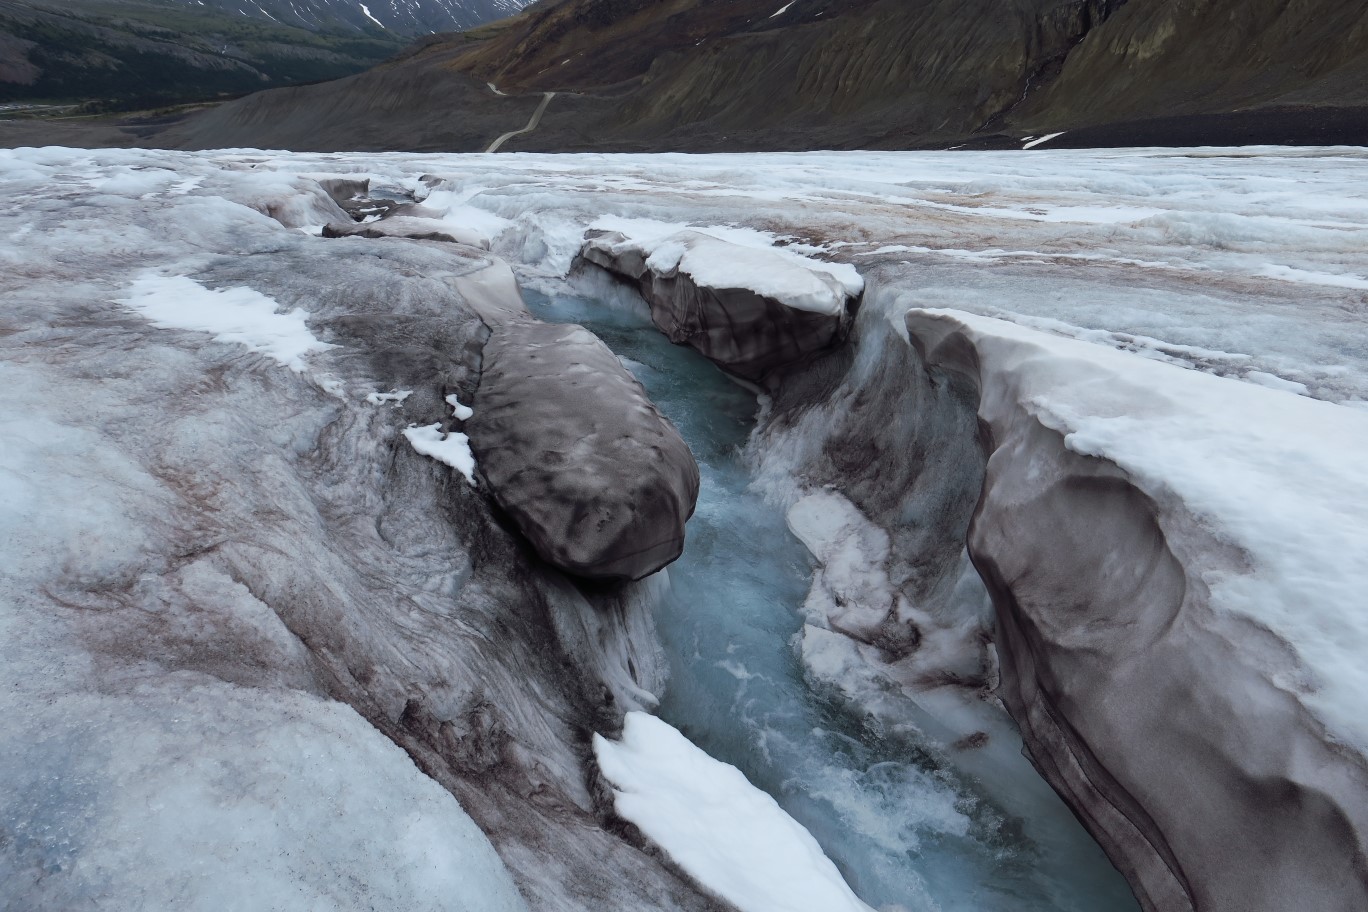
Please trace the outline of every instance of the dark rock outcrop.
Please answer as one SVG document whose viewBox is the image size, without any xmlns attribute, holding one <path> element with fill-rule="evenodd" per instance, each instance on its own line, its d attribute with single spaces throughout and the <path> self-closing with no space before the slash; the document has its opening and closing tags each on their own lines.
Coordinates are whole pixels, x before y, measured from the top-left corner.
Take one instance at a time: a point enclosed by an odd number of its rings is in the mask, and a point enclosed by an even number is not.
<svg viewBox="0 0 1368 912">
<path fill-rule="evenodd" d="M 483 373 L 466 430 L 481 470 L 496 499 L 543 558 L 555 566 L 581 577 L 609 580 L 644 578 L 677 558 L 683 550 L 685 523 L 694 510 L 700 482 L 697 465 L 682 438 L 650 401 L 641 385 L 598 338 L 578 325 L 543 324 L 528 317 L 496 326 L 484 348 Z"/>
<path fill-rule="evenodd" d="M 677 245 L 679 256 L 653 257 L 650 249 L 617 232 L 589 231 L 580 254 L 583 261 L 601 267 L 634 285 L 649 305 L 653 323 L 674 342 L 691 346 L 731 375 L 770 388 L 784 371 L 840 344 L 848 332 L 854 300 L 848 290 L 830 275 L 808 270 L 769 251 L 741 247 L 695 232 L 680 232 L 659 245 Z M 692 271 L 689 256 L 696 256 L 710 265 L 708 272 Z M 744 286 L 747 281 L 772 283 L 764 292 Z"/>
</svg>

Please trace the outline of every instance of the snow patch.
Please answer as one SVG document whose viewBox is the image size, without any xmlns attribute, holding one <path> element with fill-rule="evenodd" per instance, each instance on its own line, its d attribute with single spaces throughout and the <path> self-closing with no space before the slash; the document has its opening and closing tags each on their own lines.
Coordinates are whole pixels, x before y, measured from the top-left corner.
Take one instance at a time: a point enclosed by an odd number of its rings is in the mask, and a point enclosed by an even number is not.
<svg viewBox="0 0 1368 912">
<path fill-rule="evenodd" d="M 457 420 L 464 421 L 470 419 L 474 414 L 473 409 L 461 403 L 458 399 L 456 395 L 452 394 L 445 397 L 445 402 L 453 408 L 453 415 Z"/>
<path fill-rule="evenodd" d="M 365 4 L 358 4 L 358 6 L 365 16 L 382 29 L 386 29 L 385 25 L 373 16 L 368 8 Z"/>
<path fill-rule="evenodd" d="M 470 201 L 479 192 L 461 193 L 437 188 L 428 194 L 421 204 L 424 210 L 435 210 L 439 215 L 432 220 L 450 227 L 476 233 L 484 239 L 486 248 L 506 230 L 513 225 L 512 221 L 488 210 L 470 205 Z"/>
<path fill-rule="evenodd" d="M 1034 148 L 1050 141 L 1064 134 L 1064 131 L 1048 134 L 1038 137 L 1026 137 L 1022 149 L 1026 150 Z"/>
<path fill-rule="evenodd" d="M 699 882 L 745 912 L 873 912 L 855 896 L 811 834 L 734 767 L 711 758 L 663 720 L 638 711 L 625 716 L 622 740 L 614 742 L 595 734 L 593 745 L 601 773 L 613 787 L 616 813 L 632 823 Z"/>
<path fill-rule="evenodd" d="M 1271 264 L 1260 270 L 1260 275 L 1282 281 L 1356 290 L 1368 290 L 1368 279 L 1358 275 L 1321 272 Z"/>
<path fill-rule="evenodd" d="M 247 287 L 237 287 L 218 290 L 210 289 L 185 276 L 167 276 L 147 272 L 131 284 L 128 297 L 116 301 L 146 316 L 154 327 L 209 332 L 215 341 L 239 343 L 256 352 L 267 355 L 282 365 L 302 374 L 307 368 L 305 355 L 337 347 L 314 338 L 307 325 L 308 312 L 300 308 L 282 314 L 276 301 Z"/>
<path fill-rule="evenodd" d="M 667 239 L 682 232 L 698 233 L 741 247 L 770 252 L 792 264 L 813 272 L 829 275 L 839 283 L 850 297 L 858 296 L 864 290 L 864 279 L 852 264 L 844 263 L 833 263 L 807 255 L 804 251 L 815 252 L 818 248 L 796 243 L 793 238 L 778 236 L 774 233 L 741 226 L 708 224 L 699 225 L 606 215 L 596 218 L 589 228 L 620 232 L 646 249 L 653 248 Z"/>
<path fill-rule="evenodd" d="M 587 245 L 601 249 L 613 256 L 634 252 L 643 258 L 648 269 L 660 275 L 686 274 L 700 287 L 719 289 L 745 289 L 794 309 L 836 316 L 844 314 L 847 298 L 859 293 L 851 290 L 856 281 L 842 282 L 827 269 L 817 270 L 783 256 L 777 250 L 740 245 L 692 230 L 685 230 L 649 242 L 612 234 L 588 240 Z"/>
<path fill-rule="evenodd" d="M 1244 375 L 1244 379 L 1264 387 L 1293 393 L 1304 396 L 1309 395 L 1308 387 L 1302 383 L 1286 379 L 1273 374 L 1261 371 L 1249 371 Z"/>
<path fill-rule="evenodd" d="M 377 405 L 388 403 L 392 403 L 396 406 L 400 405 L 412 394 L 412 390 L 393 390 L 389 393 L 371 392 L 366 396 L 365 401 L 371 404 Z"/>
<path fill-rule="evenodd" d="M 443 463 L 459 471 L 466 479 L 471 486 L 476 486 L 474 457 L 470 449 L 468 436 L 460 432 L 442 433 L 440 422 L 427 426 L 411 426 L 402 432 L 417 452 Z"/>
</svg>

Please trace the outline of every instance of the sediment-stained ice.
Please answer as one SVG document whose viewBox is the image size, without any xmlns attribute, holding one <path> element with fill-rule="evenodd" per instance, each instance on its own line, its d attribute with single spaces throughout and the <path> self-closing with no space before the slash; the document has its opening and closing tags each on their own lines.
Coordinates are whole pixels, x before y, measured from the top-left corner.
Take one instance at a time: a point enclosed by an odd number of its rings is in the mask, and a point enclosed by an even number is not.
<svg viewBox="0 0 1368 912">
<path fill-rule="evenodd" d="M 787 510 L 819 562 L 796 653 L 859 714 L 908 734 L 959 776 L 976 777 L 1033 840 L 1056 831 L 1032 823 L 1031 780 L 991 688 L 1017 713 L 1034 758 L 1091 825 L 1151 908 L 1273 908 L 1309 869 L 1360 837 L 1366 736 L 1355 708 L 1368 636 L 1359 616 L 1368 485 L 1356 463 L 1368 401 L 1368 153 L 1357 149 L 1147 150 L 695 156 L 442 156 L 45 149 L 0 151 L 8 207 L 0 216 L 1 491 L 9 508 L 0 520 L 3 739 L 0 866 L 26 907 L 63 909 L 97 894 L 114 902 L 203 904 L 228 892 L 262 904 L 284 882 L 344 909 L 372 900 L 415 908 L 516 908 L 576 909 L 711 908 L 716 901 L 603 827 L 586 783 L 588 731 L 614 736 L 626 709 L 653 707 L 666 682 L 647 606 L 658 580 L 616 597 L 576 589 L 520 552 L 476 489 L 402 439 L 408 426 L 454 435 L 479 382 L 479 352 L 512 279 L 549 292 L 608 287 L 570 268 L 588 229 L 690 232 L 859 272 L 865 288 L 851 344 L 771 391 L 748 451 L 763 493 Z M 1139 604 L 1125 585 L 1127 552 L 1154 555 L 1146 596 L 1189 598 L 1143 649 L 1118 634 L 1105 680 L 1137 682 L 1113 694 L 1079 671 L 1078 654 L 1012 620 L 1050 621 L 1049 568 L 1068 547 L 1092 555 L 1118 605 Z M 319 180 L 370 180 L 370 193 L 427 207 L 412 215 L 488 238 L 490 253 L 458 244 L 313 236 L 348 216 Z M 1168 758 L 1145 753 L 1164 739 L 1127 740 L 1127 703 L 1184 674 L 1194 678 L 1162 732 L 1190 748 L 1195 792 L 1164 795 Z M 1220 791 L 1233 783 L 1291 784 L 1317 800 L 1242 804 Z M 1296 852 L 1260 813 L 1312 808 Z M 1246 852 L 1238 860 L 1203 848 L 1222 823 Z M 478 898 L 438 888 L 457 877 L 487 885 Z M 1069 518 L 1095 505 L 1101 518 L 1080 534 Z M 367 882 L 366 892 L 330 879 L 340 866 Z M 999 612 L 989 616 L 975 566 L 986 575 Z M 733 277 L 759 260 L 707 263 Z M 1075 685 L 1108 705 L 1064 699 Z M 1092 739 L 1072 755 L 1061 731 Z M 1083 712 L 1062 727 L 1038 714 Z M 240 823 L 252 847 L 225 836 Z"/>
</svg>

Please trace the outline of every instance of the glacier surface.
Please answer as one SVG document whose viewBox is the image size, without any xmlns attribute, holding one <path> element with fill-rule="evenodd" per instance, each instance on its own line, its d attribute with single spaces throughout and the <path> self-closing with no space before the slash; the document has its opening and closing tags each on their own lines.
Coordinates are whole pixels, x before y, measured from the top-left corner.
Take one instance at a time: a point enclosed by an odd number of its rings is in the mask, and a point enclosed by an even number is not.
<svg viewBox="0 0 1368 912">
<path fill-rule="evenodd" d="M 1368 480 L 1357 457 L 1368 443 L 1368 156 L 1357 148 L 608 156 L 202 153 L 23 149 L 0 152 L 3 307 L 0 627 L 6 750 L 0 756 L 0 871 L 11 907 L 56 909 L 97 900 L 125 907 L 208 907 L 229 894 L 246 907 L 715 908 L 717 902 L 649 848 L 615 836 L 591 787 L 589 732 L 618 736 L 625 711 L 655 709 L 668 677 L 650 609 L 662 579 L 611 594 L 581 591 L 530 558 L 493 515 L 480 487 L 419 456 L 403 438 L 410 426 L 457 441 L 451 410 L 472 399 L 505 260 L 525 288 L 641 303 L 575 263 L 587 229 L 628 229 L 660 239 L 687 230 L 801 261 L 825 261 L 849 289 L 855 265 L 866 289 L 853 343 L 766 398 L 747 451 L 758 492 L 782 509 L 817 563 L 792 652 L 815 688 L 828 688 L 872 725 L 907 736 L 1048 845 L 1064 831 L 1031 821 L 1046 801 L 993 690 L 1001 678 L 1040 687 L 1000 690 L 1038 765 L 1082 814 L 1149 908 L 1272 908 L 1307 896 L 1306 869 L 1253 806 L 1230 818 L 1253 847 L 1240 857 L 1211 849 L 1209 822 L 1239 803 L 1240 783 L 1269 781 L 1329 797 L 1326 818 L 1307 818 L 1306 865 L 1322 863 L 1366 833 L 1362 655 L 1368 651 Z M 1115 534 L 1149 555 L 1153 613 L 1074 619 L 1101 640 L 1051 628 L 1051 606 L 1075 595 L 1035 568 L 1068 564 L 1047 534 L 1098 503 L 1148 518 Z M 478 246 L 382 238 L 323 239 L 323 226 L 351 221 L 317 181 L 369 178 L 373 193 L 421 204 L 411 215 L 468 232 Z M 1143 742 L 1166 719 L 1188 731 L 1191 795 Z M 1150 653 L 1187 675 L 1171 712 L 1140 697 L 1156 680 Z M 1126 554 L 1064 535 L 1060 544 L 1101 565 Z M 1266 730 L 1289 732 L 1290 760 L 1260 740 Z M 1053 475 L 1075 479 L 1057 504 L 1041 493 Z M 745 259 L 707 267 L 745 281 Z M 1090 651 L 1123 659 L 1099 670 L 1080 658 Z M 926 893 L 916 907 L 953 909 L 957 903 Z M 1096 585 L 1128 591 L 1124 568 Z"/>
</svg>

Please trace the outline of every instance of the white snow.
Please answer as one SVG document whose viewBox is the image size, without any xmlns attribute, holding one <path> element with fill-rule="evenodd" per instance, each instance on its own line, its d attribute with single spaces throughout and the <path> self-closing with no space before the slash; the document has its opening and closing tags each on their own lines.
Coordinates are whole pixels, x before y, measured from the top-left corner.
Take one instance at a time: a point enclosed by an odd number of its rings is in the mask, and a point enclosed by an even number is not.
<svg viewBox="0 0 1368 912">
<path fill-rule="evenodd" d="M 402 432 L 417 452 L 443 463 L 459 471 L 467 480 L 471 486 L 475 486 L 475 459 L 470 449 L 468 436 L 459 432 L 451 432 L 443 435 L 441 422 L 427 426 L 411 426 Z"/>
<path fill-rule="evenodd" d="M 1298 395 L 1308 395 L 1309 391 L 1305 384 L 1285 379 L 1263 371 L 1249 371 L 1244 376 L 1245 380 L 1270 388 L 1294 393 Z"/>
<path fill-rule="evenodd" d="M 779 807 L 773 798 L 753 786 L 738 769 L 708 756 L 667 723 L 643 712 L 627 713 L 620 742 L 594 735 L 593 744 L 600 771 L 613 787 L 615 812 L 635 825 L 695 879 L 744 912 L 872 912 L 852 892 L 810 833 Z"/>
<path fill-rule="evenodd" d="M 688 275 L 700 287 L 720 289 L 747 289 L 795 309 L 837 316 L 844 312 L 850 287 L 833 276 L 830 271 L 810 268 L 782 255 L 777 250 L 741 245 L 696 231 L 685 230 L 647 241 L 631 238 L 613 243 L 611 234 L 588 242 L 615 252 L 632 250 L 644 255 L 647 268 L 661 275 L 677 273 Z"/>
<path fill-rule="evenodd" d="M 1050 141 L 1064 134 L 1064 130 L 1059 132 L 1048 134 L 1038 137 L 1026 137 L 1022 148 L 1025 150 L 1034 148 Z"/>
<path fill-rule="evenodd" d="M 688 275 L 700 286 L 723 289 L 732 288 L 750 289 L 761 295 L 773 298 L 794 309 L 837 315 L 844 311 L 845 289 L 828 276 L 802 267 L 796 267 L 769 251 L 739 246 L 698 233 L 681 232 L 663 240 L 651 250 L 646 261 L 648 268 L 663 274 L 678 272 Z"/>
<path fill-rule="evenodd" d="M 474 413 L 471 408 L 461 403 L 456 395 L 452 394 L 445 397 L 446 403 L 452 407 L 454 417 L 459 420 L 464 421 L 472 417 Z"/>
<path fill-rule="evenodd" d="M 422 200 L 422 208 L 440 213 L 435 220 L 451 228 L 474 233 L 483 238 L 486 246 L 512 225 L 512 221 L 487 210 L 469 204 L 471 196 L 438 188 L 432 191 Z"/>
<path fill-rule="evenodd" d="M 768 18 L 776 18 L 791 8 L 796 0 L 790 0 L 790 2 L 786 4 L 775 12 Z"/>
<path fill-rule="evenodd" d="M 647 253 L 674 236 L 689 233 L 701 234 L 729 244 L 773 254 L 802 269 L 830 276 L 840 284 L 848 296 L 855 297 L 863 291 L 864 281 L 857 269 L 849 263 L 825 261 L 809 255 L 822 249 L 798 242 L 798 238 L 777 236 L 772 232 L 736 225 L 702 224 L 697 225 L 640 218 L 626 218 L 605 214 L 592 222 L 590 228 L 621 232 Z"/>
<path fill-rule="evenodd" d="M 242 344 L 252 351 L 264 354 L 298 373 L 307 370 L 304 356 L 336 347 L 316 339 L 307 326 L 308 313 L 300 307 L 281 314 L 277 302 L 247 287 L 238 287 L 215 290 L 207 288 L 187 276 L 169 276 L 147 273 L 134 280 L 126 297 L 117 301 L 142 314 L 156 327 L 206 332 L 212 334 L 215 341 Z"/>
<path fill-rule="evenodd" d="M 1262 275 L 1288 282 L 1301 283 L 1356 290 L 1368 290 L 1368 279 L 1358 275 L 1325 273 L 1271 264 L 1259 271 Z"/>
<path fill-rule="evenodd" d="M 387 403 L 391 403 L 396 407 L 401 405 L 412 394 L 412 390 L 393 390 L 388 393 L 382 393 L 374 391 L 367 394 L 366 401 L 371 404 L 378 405 Z"/>
<path fill-rule="evenodd" d="M 386 29 L 385 25 L 373 16 L 368 8 L 365 4 L 358 4 L 358 6 L 365 16 L 377 25 L 383 29 Z"/>
</svg>

